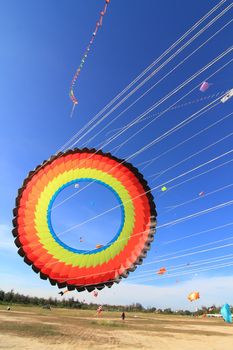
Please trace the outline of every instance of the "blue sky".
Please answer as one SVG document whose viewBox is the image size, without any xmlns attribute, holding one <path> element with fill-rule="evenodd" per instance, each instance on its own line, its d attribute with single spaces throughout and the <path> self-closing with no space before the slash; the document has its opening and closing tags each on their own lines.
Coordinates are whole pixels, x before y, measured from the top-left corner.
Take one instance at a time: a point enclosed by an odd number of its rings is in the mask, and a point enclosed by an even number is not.
<svg viewBox="0 0 233 350">
<path fill-rule="evenodd" d="M 69 117 L 72 106 L 68 94 L 71 80 L 89 40 L 104 1 L 42 1 L 38 2 L 9 0 L 1 2 L 0 21 L 0 38 L 1 42 L 0 61 L 0 89 L 1 99 L 0 110 L 1 126 L 0 133 L 1 155 L 1 268 L 1 284 L 4 289 L 14 288 L 21 292 L 42 295 L 57 295 L 56 288 L 39 279 L 17 254 L 11 234 L 12 210 L 17 192 L 28 172 L 53 154 L 131 81 L 218 2 L 214 1 L 154 1 L 112 0 L 91 52 L 81 73 L 75 92 L 79 102 L 72 119 Z M 233 101 L 221 104 L 131 160 L 139 169 L 152 187 L 159 186 L 153 192 L 158 211 L 158 225 L 162 226 L 167 223 L 221 204 L 233 199 L 232 173 L 233 169 L 232 154 L 227 155 L 168 184 L 170 180 L 232 149 L 232 116 L 227 115 L 232 112 Z M 103 301 L 118 302 L 139 301 L 146 305 L 153 303 L 153 295 L 156 295 L 156 306 L 189 307 L 185 298 L 190 289 L 203 289 L 203 303 L 210 300 L 217 303 L 232 302 L 233 285 L 229 282 L 233 272 L 233 266 L 170 278 L 155 279 L 150 275 L 144 279 L 139 276 L 150 269 L 155 271 L 163 265 L 171 267 L 226 255 L 232 252 L 232 245 L 201 253 L 160 262 L 162 255 L 169 254 L 174 257 L 180 251 L 193 248 L 189 253 L 202 249 L 194 247 L 230 238 L 205 247 L 210 248 L 233 243 L 233 224 L 214 230 L 209 230 L 232 222 L 232 205 L 177 224 L 158 228 L 156 237 L 144 265 L 139 267 L 127 281 L 102 293 Z M 124 104 L 108 117 L 77 144 L 94 147 L 114 134 L 114 130 L 125 126 L 232 45 L 232 22 L 195 53 L 191 53 L 233 18 L 231 9 L 151 79 Z M 227 63 L 233 58 L 232 51 L 149 114 L 159 113 L 173 104 L 178 108 L 169 111 L 142 130 L 150 119 L 137 124 L 105 147 L 103 151 L 110 151 L 123 143 L 123 147 L 112 153 L 121 158 L 126 158 L 212 101 L 232 87 L 233 65 Z M 55 209 L 51 216 L 56 230 L 63 231 L 107 210 L 117 204 L 114 195 L 96 184 Z M 71 232 L 75 234 L 64 235 L 64 242 L 80 247 L 79 236 L 84 237 L 82 248 L 89 249 L 97 244 L 111 239 L 119 227 L 120 211 L 116 210 Z M 142 99 L 110 125 L 107 124 L 143 93 L 189 55 L 186 61 Z M 203 94 L 195 87 L 211 75 L 210 88 Z M 77 190 L 72 186 L 61 193 L 56 202 L 62 201 Z M 155 157 L 160 157 L 144 169 L 140 164 Z M 173 150 L 167 151 L 199 132 L 200 134 Z M 168 191 L 161 194 L 160 185 L 167 183 Z M 190 178 L 218 166 L 214 170 L 190 180 Z M 222 281 L 224 287 L 220 292 L 214 287 Z M 203 231 L 208 231 L 182 240 L 175 240 Z M 159 172 L 160 177 L 154 180 L 151 176 Z M 202 190 L 207 194 L 202 197 L 197 196 Z M 229 0 L 217 12 L 229 5 Z M 225 63 L 225 68 L 214 74 Z M 132 287 L 135 292 L 139 288 L 132 299 Z M 187 93 L 187 97 L 176 103 Z M 210 129 L 203 130 L 216 122 Z M 216 123 L 225 116 L 222 122 Z M 211 284 L 211 292 L 207 286 Z M 188 272 L 187 268 L 181 272 Z"/>
</svg>

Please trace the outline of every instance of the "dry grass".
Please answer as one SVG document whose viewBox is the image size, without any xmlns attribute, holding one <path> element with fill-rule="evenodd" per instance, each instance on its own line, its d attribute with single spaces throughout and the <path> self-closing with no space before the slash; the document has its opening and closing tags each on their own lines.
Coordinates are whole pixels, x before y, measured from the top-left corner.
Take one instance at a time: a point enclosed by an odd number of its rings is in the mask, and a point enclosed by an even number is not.
<svg viewBox="0 0 233 350">
<path fill-rule="evenodd" d="M 40 323 L 36 323 L 28 324 L 30 323 L 13 322 L 9 322 L 5 321 L 0 323 L 0 332 L 1 334 L 5 334 L 7 333 L 19 335 L 25 337 L 36 337 L 36 338 L 52 336 L 57 336 L 58 334 L 63 335 L 59 331 L 57 327 L 51 325 Z"/>
<path fill-rule="evenodd" d="M 144 349 L 171 350 L 179 350 L 182 348 L 186 350 L 203 350 L 216 350 L 229 349 L 233 347 L 233 326 L 225 324 L 222 320 L 212 319 L 198 319 L 190 317 L 174 316 L 165 316 L 161 315 L 137 313 L 136 315 L 127 313 L 125 323 L 120 318 L 120 313 L 104 311 L 102 319 L 97 319 L 95 312 L 87 310 L 52 309 L 52 311 L 43 309 L 38 307 L 31 307 L 13 306 L 11 311 L 6 311 L 6 307 L 0 306 L 0 349 L 11 349 L 24 350 L 28 349 L 37 350 L 46 350 L 101 349 L 135 349 L 139 348 Z"/>
</svg>

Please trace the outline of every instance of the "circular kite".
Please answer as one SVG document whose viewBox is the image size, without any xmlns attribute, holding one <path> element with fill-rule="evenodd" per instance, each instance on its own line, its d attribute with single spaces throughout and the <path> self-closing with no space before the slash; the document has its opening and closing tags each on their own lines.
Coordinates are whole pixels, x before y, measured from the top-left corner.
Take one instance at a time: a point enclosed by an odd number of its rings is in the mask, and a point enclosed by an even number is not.
<svg viewBox="0 0 233 350">
<path fill-rule="evenodd" d="M 25 261 L 43 279 L 48 279 L 52 285 L 56 285 L 60 288 L 66 287 L 70 290 L 76 289 L 80 291 L 87 290 L 91 292 L 96 288 L 100 290 L 106 286 L 111 287 L 114 282 L 119 283 L 122 277 L 127 277 L 130 272 L 134 271 L 146 256 L 154 237 L 157 216 L 153 197 L 147 184 L 142 175 L 130 164 L 107 153 L 85 148 L 71 150 L 52 156 L 49 160 L 44 162 L 28 175 L 19 191 L 16 201 L 16 207 L 13 211 L 14 215 L 13 223 L 14 227 L 13 232 L 19 255 L 23 257 Z M 95 181 L 105 186 L 115 194 L 121 209 L 121 223 L 118 232 L 106 245 L 101 245 L 93 250 L 84 250 L 76 249 L 64 243 L 59 235 L 53 228 L 51 217 L 52 206 L 58 194 L 65 188 L 80 181 Z"/>
</svg>

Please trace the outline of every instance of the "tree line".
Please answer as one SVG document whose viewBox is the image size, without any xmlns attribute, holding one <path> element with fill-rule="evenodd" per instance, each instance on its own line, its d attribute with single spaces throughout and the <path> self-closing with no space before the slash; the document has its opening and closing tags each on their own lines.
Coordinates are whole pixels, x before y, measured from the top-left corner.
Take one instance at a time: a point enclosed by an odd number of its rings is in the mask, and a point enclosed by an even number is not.
<svg viewBox="0 0 233 350">
<path fill-rule="evenodd" d="M 99 305 L 98 303 L 86 303 L 72 297 L 68 299 L 61 298 L 44 298 L 36 297 L 25 295 L 18 293 L 13 290 L 6 292 L 0 289 L 0 304 L 4 304 L 9 306 L 13 304 L 19 304 L 31 306 L 31 305 L 43 307 L 46 306 L 62 308 L 67 308 L 89 310 L 96 310 Z M 154 307 L 149 307 L 145 308 L 139 303 L 133 303 L 129 305 L 114 305 L 104 304 L 102 305 L 104 310 L 113 311 L 138 312 L 152 312 L 160 314 L 169 314 L 188 315 L 192 315 L 193 312 L 186 310 L 178 310 L 174 311 L 170 308 L 161 309 Z M 197 315 L 201 315 L 209 313 L 220 313 L 221 307 L 214 305 L 210 308 L 203 306 L 194 313 Z M 233 307 L 231 307 L 232 313 L 233 311 Z"/>
</svg>

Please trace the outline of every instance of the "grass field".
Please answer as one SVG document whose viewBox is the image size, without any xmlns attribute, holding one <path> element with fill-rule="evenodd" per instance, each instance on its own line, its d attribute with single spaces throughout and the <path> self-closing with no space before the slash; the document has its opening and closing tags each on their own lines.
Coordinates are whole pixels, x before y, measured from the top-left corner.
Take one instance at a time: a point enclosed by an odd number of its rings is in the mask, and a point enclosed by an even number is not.
<svg viewBox="0 0 233 350">
<path fill-rule="evenodd" d="M 97 349 L 123 349 L 194 350 L 220 350 L 233 348 L 233 326 L 224 323 L 223 320 L 198 318 L 179 316 L 166 316 L 153 314 L 137 313 L 127 313 L 125 322 L 123 323 L 120 318 L 120 313 L 104 311 L 101 319 L 98 319 L 94 311 L 80 310 L 58 309 L 47 310 L 37 307 L 31 307 L 13 306 L 11 311 L 7 311 L 5 306 L 0 306 L 0 349 L 16 349 L 50 350 Z"/>
</svg>

